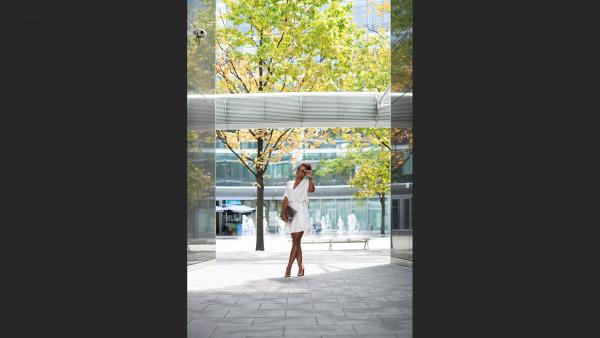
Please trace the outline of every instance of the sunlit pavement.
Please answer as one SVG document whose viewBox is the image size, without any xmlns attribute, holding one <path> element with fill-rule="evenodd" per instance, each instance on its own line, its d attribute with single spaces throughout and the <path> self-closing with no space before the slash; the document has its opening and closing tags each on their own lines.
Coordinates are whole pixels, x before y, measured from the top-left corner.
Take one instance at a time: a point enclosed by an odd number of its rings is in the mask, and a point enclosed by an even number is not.
<svg viewBox="0 0 600 338">
<path fill-rule="evenodd" d="M 303 245 L 304 277 L 296 277 L 298 266 L 293 267 L 291 280 L 283 278 L 291 244 L 286 237 L 268 236 L 265 240 L 265 251 L 254 252 L 255 238 L 217 239 L 217 260 L 192 266 L 188 269 L 188 337 L 257 337 L 280 336 L 314 337 L 353 336 L 390 337 L 412 337 L 412 269 L 389 263 L 389 237 L 373 238 L 369 244 L 370 250 L 363 250 L 363 243 L 334 243 L 330 252 L 328 243 Z"/>
</svg>

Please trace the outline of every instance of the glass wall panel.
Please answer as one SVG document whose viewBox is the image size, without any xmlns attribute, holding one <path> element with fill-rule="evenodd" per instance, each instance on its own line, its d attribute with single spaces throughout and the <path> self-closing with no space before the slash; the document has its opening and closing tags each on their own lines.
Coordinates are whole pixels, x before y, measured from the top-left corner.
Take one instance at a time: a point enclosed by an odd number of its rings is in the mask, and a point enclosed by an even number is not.
<svg viewBox="0 0 600 338">
<path fill-rule="evenodd" d="M 379 200 L 377 199 L 369 199 L 368 202 L 368 221 L 370 226 L 372 227 L 373 231 L 380 232 L 381 232 L 381 204 Z"/>
<path fill-rule="evenodd" d="M 363 199 L 359 199 L 353 198 L 352 201 L 352 212 L 356 217 L 358 222 L 358 226 L 361 231 L 368 231 L 373 230 L 368 228 L 368 224 L 369 226 L 368 217 L 367 200 Z"/>
<path fill-rule="evenodd" d="M 188 265 L 205 261 L 215 258 L 215 231 L 216 225 L 215 198 L 215 151 L 214 132 L 215 124 L 214 111 L 215 103 L 210 94 L 214 94 L 215 32 L 214 25 L 215 9 L 213 0 L 188 0 L 187 23 L 188 42 L 187 47 L 187 79 L 188 83 L 187 142 L 187 239 Z M 197 33 L 200 29 L 206 31 L 206 36 L 200 40 Z"/>
<path fill-rule="evenodd" d="M 413 232 L 412 199 L 413 165 L 412 118 L 413 109 L 412 96 L 413 80 L 412 76 L 413 66 L 412 51 L 413 41 L 412 0 L 392 0 L 391 22 L 392 44 L 392 55 L 391 114 L 392 154 L 395 159 L 392 169 L 392 213 L 391 217 L 392 223 L 391 256 L 409 262 L 413 260 L 412 239 Z"/>
</svg>

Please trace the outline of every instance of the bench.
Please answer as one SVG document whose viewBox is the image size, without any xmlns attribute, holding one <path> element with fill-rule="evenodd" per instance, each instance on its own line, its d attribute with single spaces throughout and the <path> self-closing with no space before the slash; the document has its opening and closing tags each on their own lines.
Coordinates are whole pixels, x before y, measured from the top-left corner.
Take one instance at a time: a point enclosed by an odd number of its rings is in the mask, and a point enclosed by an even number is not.
<svg viewBox="0 0 600 338">
<path fill-rule="evenodd" d="M 325 238 L 321 239 L 317 238 L 312 238 L 314 239 L 302 240 L 302 244 L 319 244 L 328 243 L 330 252 L 332 249 L 333 243 L 360 243 L 364 242 L 363 250 L 367 250 L 370 238 Z M 288 241 L 292 241 L 289 238 Z"/>
<path fill-rule="evenodd" d="M 369 238 L 348 238 L 344 239 L 330 239 L 329 244 L 329 250 L 332 250 L 332 244 L 335 243 L 359 243 L 364 242 L 364 245 L 363 250 L 366 250 L 368 247 Z"/>
</svg>

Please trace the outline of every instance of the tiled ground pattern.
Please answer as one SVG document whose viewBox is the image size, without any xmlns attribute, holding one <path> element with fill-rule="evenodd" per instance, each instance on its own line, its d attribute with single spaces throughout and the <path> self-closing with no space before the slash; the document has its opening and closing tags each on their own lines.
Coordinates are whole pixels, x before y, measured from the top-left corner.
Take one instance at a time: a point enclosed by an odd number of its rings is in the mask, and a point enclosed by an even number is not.
<svg viewBox="0 0 600 338">
<path fill-rule="evenodd" d="M 375 266 L 324 273 L 302 277 L 258 279 L 223 288 L 188 293 L 188 337 L 307 337 L 412 337 L 412 269 L 392 264 L 384 264 Z"/>
</svg>

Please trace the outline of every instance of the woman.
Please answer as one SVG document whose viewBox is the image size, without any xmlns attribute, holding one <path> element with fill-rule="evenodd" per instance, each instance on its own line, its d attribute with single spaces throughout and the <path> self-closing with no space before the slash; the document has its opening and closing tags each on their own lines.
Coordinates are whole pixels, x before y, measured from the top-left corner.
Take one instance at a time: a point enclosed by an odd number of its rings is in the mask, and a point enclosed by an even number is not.
<svg viewBox="0 0 600 338">
<path fill-rule="evenodd" d="M 291 277 L 291 269 L 295 259 L 297 261 L 299 269 L 298 276 L 304 276 L 304 268 L 302 261 L 301 239 L 304 233 L 311 230 L 308 209 L 308 198 L 307 193 L 316 191 L 313 184 L 313 177 L 310 164 L 306 163 L 301 163 L 296 170 L 295 180 L 287 182 L 284 194 L 284 198 L 282 208 L 282 220 L 285 221 L 290 228 L 292 239 L 292 246 L 288 263 L 284 277 Z M 289 223 L 286 210 L 288 205 L 297 212 Z"/>
</svg>

